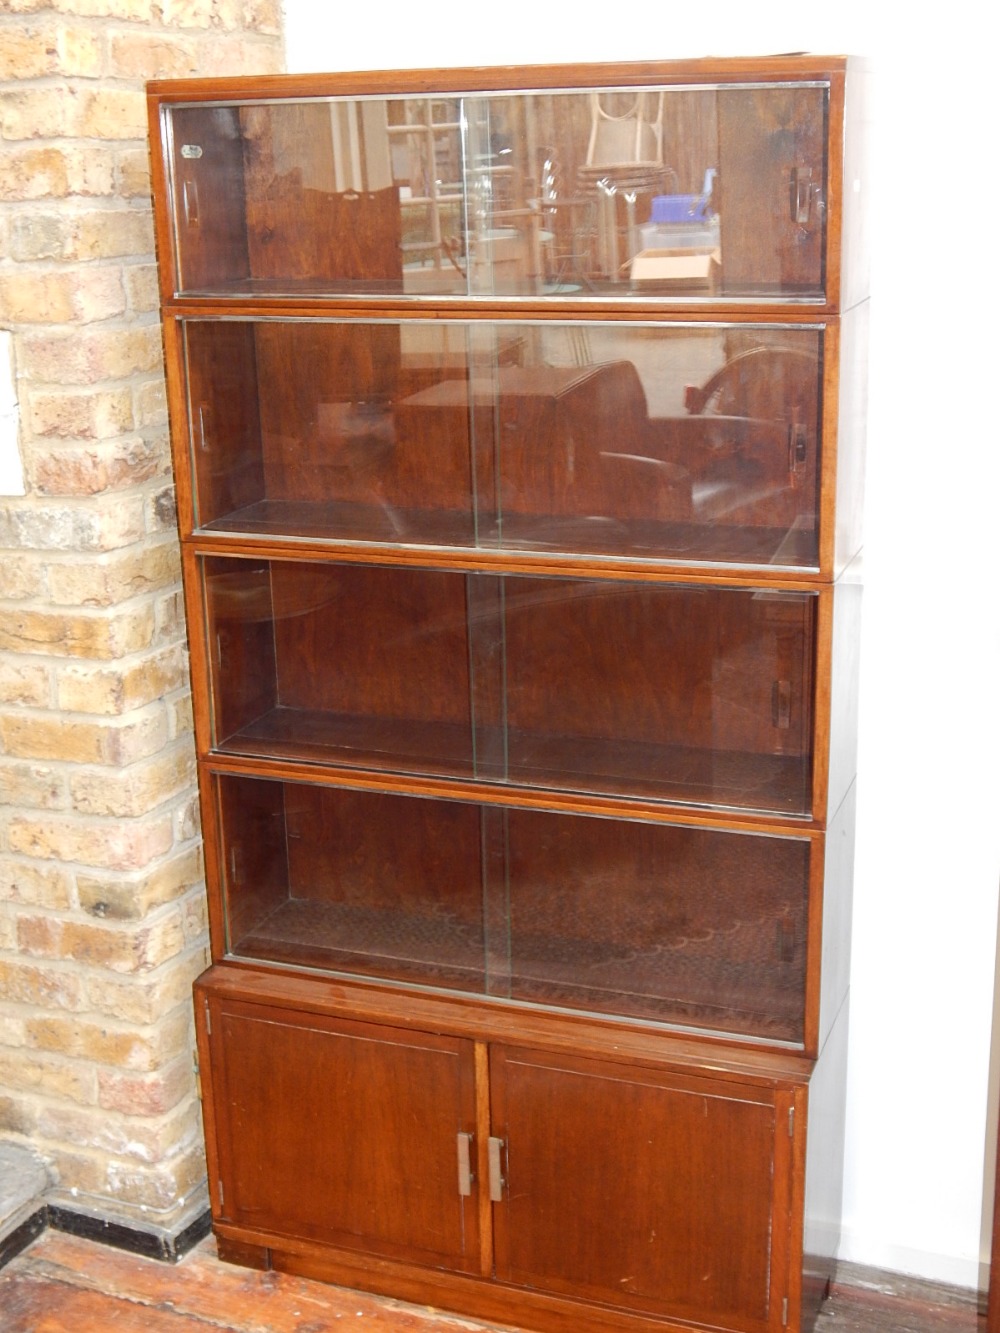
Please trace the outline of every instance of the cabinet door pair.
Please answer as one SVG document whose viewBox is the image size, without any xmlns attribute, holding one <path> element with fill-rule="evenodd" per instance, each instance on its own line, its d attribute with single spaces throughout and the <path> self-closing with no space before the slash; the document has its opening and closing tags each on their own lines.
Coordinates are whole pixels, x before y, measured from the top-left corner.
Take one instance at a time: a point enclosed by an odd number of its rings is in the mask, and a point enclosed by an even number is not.
<svg viewBox="0 0 1000 1333">
<path fill-rule="evenodd" d="M 775 1328 L 788 1289 L 793 1093 L 787 1088 L 492 1044 L 486 1053 L 472 1040 L 262 1005 L 209 999 L 201 1016 L 212 1057 L 211 1103 L 217 1160 L 216 1222 L 279 1252 L 287 1236 L 406 1265 L 422 1265 L 631 1311 L 747 1330 Z"/>
</svg>

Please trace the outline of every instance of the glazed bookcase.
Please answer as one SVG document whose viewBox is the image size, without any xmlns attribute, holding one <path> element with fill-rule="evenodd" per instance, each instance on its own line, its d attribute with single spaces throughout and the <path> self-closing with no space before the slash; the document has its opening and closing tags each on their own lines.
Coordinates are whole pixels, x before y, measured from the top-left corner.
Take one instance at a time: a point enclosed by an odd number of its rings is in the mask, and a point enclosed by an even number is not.
<svg viewBox="0 0 1000 1333">
<path fill-rule="evenodd" d="M 811 1326 L 838 1242 L 848 993 L 867 288 L 863 228 L 864 67 L 840 57 L 762 59 L 157 82 L 148 89 L 165 341 L 189 629 L 214 962 L 194 988 L 213 1217 L 221 1255 L 536 1329 L 774 1332 Z"/>
</svg>

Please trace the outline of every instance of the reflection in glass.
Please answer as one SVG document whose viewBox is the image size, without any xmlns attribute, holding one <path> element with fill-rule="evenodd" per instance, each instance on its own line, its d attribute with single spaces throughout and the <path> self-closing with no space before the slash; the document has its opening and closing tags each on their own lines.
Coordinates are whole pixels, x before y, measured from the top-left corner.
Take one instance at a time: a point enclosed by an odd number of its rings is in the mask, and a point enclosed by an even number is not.
<svg viewBox="0 0 1000 1333">
<path fill-rule="evenodd" d="M 643 556 L 812 567 L 818 562 L 821 330 L 809 327 L 415 320 L 392 322 L 189 320 L 184 323 L 197 525 L 206 530 L 415 545 L 585 553 L 619 558 Z"/>
<path fill-rule="evenodd" d="M 295 102 L 184 105 L 168 108 L 167 152 L 177 207 L 175 239 L 180 292 L 229 295 L 476 296 L 586 298 L 677 295 L 685 299 L 822 297 L 826 180 L 826 87 L 792 84 L 749 87 L 594 88 L 571 91 L 315 99 Z"/>
<path fill-rule="evenodd" d="M 405 796 L 226 776 L 216 778 L 223 851 L 228 949 L 236 955 L 534 1002 L 795 1042 L 802 1041 L 806 959 L 809 841 Z"/>
</svg>

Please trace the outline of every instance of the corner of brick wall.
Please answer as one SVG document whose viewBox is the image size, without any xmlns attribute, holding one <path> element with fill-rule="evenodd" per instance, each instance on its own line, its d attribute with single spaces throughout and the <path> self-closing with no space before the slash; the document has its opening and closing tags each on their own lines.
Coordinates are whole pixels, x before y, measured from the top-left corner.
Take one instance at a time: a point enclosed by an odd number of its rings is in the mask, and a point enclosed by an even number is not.
<svg viewBox="0 0 1000 1333">
<path fill-rule="evenodd" d="M 148 78 L 276 71 L 283 62 L 280 0 L 12 0 L 0 16 L 0 328 L 11 332 L 19 407 L 19 449 L 26 494 L 0 496 L 0 1136 L 28 1142 L 49 1162 L 58 1201 L 128 1225 L 173 1229 L 204 1202 L 204 1159 L 194 1074 L 190 984 L 207 959 L 207 941 L 186 654 L 158 316 L 143 85 Z"/>
</svg>

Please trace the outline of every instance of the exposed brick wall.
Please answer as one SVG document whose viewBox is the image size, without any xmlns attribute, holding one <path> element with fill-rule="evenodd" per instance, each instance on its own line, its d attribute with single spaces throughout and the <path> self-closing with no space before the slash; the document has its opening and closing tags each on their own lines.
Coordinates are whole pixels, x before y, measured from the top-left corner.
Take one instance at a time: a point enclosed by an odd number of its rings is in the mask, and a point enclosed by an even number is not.
<svg viewBox="0 0 1000 1333">
<path fill-rule="evenodd" d="M 206 933 L 183 620 L 156 295 L 143 85 L 146 78 L 273 71 L 282 66 L 279 0 L 7 0 L 0 19 L 0 326 L 13 332 L 26 496 L 0 498 L 0 1135 L 31 1142 L 51 1164 L 58 1202 L 128 1224 L 175 1229 L 203 1204 L 204 1161 L 192 1063 L 190 982 L 206 961 Z"/>
</svg>

